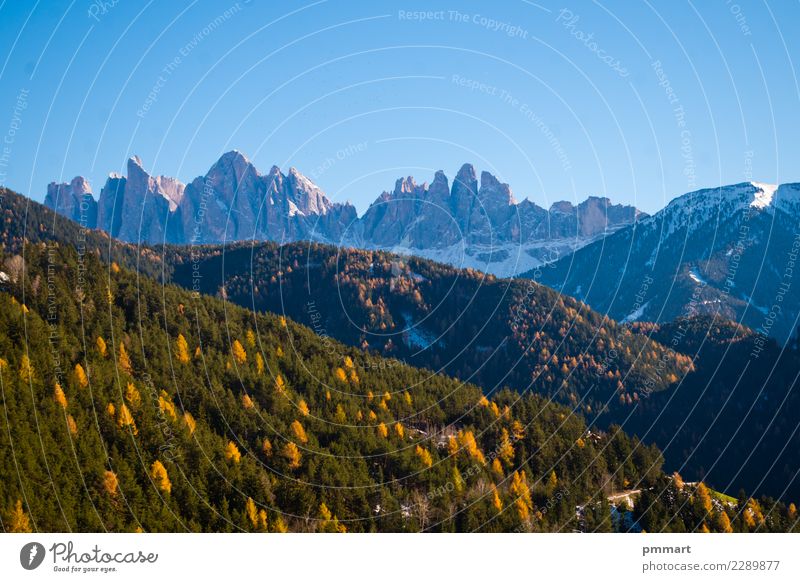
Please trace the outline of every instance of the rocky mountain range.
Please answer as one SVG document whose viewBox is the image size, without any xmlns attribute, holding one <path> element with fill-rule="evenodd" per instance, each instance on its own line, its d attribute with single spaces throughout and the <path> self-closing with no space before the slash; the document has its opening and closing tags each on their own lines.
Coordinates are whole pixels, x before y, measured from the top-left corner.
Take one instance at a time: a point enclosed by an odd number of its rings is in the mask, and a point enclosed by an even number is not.
<svg viewBox="0 0 800 582">
<path fill-rule="evenodd" d="M 517 204 L 509 186 L 487 172 L 482 172 L 479 180 L 472 164 L 463 165 L 451 183 L 442 171 L 436 172 L 432 183 L 417 184 L 413 177 L 398 179 L 393 190 L 382 193 L 360 219 L 352 205 L 331 202 L 313 182 L 292 167 L 285 176 L 276 166 L 263 176 L 238 150 L 224 154 L 205 174 L 186 185 L 174 178 L 148 175 L 137 156 L 128 161 L 126 177 L 111 173 L 95 203 L 87 179 L 78 176 L 69 184 L 49 184 L 44 204 L 90 228 L 98 228 L 123 241 L 148 243 L 200 244 L 247 240 L 297 241 L 308 240 L 412 254 L 458 266 L 471 267 L 499 275 L 510 276 L 552 260 L 645 216 L 632 206 L 614 205 L 606 198 L 590 197 L 576 206 L 569 202 L 555 202 L 548 211 L 525 198 Z"/>
<path fill-rule="evenodd" d="M 683 316 L 710 315 L 737 321 L 767 336 L 784 341 L 795 335 L 800 313 L 800 281 L 796 280 L 797 259 L 800 252 L 800 184 L 769 185 L 754 181 L 688 193 L 674 200 L 664 209 L 537 271 L 525 274 L 564 292 L 621 321 L 670 321 Z"/>
</svg>

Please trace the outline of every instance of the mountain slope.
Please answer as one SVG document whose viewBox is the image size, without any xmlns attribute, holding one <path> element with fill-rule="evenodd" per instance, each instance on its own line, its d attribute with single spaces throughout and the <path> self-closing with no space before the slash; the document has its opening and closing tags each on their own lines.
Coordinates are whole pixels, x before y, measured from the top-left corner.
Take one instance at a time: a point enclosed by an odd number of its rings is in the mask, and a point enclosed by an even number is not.
<svg viewBox="0 0 800 582">
<path fill-rule="evenodd" d="M 0 417 L 0 503 L 4 531 L 74 531 L 418 531 L 567 531 L 578 528 L 601 532 L 612 527 L 605 492 L 624 487 L 643 487 L 655 496 L 652 512 L 673 517 L 666 530 L 696 530 L 712 516 L 686 508 L 697 493 L 677 487 L 660 472 L 660 454 L 617 430 L 589 435 L 581 418 L 538 396 L 502 392 L 486 400 L 477 387 L 348 348 L 281 317 L 264 315 L 157 282 L 118 265 L 102 263 L 95 253 L 80 254 L 70 242 L 24 245 L 24 269 L 0 280 L 0 385 L 4 412 Z M 764 498 L 759 503 L 768 519 L 749 526 L 743 514 L 743 505 L 712 509 L 740 530 L 785 530 L 792 527 L 787 507 Z M 3 247 L 0 264 L 20 262 Z M 575 506 L 585 507 L 579 521 Z"/>
<path fill-rule="evenodd" d="M 533 282 L 503 280 L 471 270 L 461 270 L 415 257 L 406 258 L 380 251 L 366 251 L 303 243 L 286 244 L 260 243 L 193 249 L 190 255 L 178 248 L 168 249 L 165 261 L 171 268 L 174 282 L 207 294 L 218 294 L 239 305 L 286 315 L 343 342 L 480 384 L 488 392 L 510 385 L 548 395 L 594 416 L 608 405 L 617 406 L 619 398 L 631 405 L 644 385 L 655 391 L 667 388 L 691 369 L 691 360 L 600 316 L 584 305 Z"/>
<path fill-rule="evenodd" d="M 619 320 L 669 321 L 679 317 L 698 314 L 716 314 L 742 323 L 781 342 L 794 335 L 800 310 L 800 287 L 793 279 L 800 243 L 797 222 L 800 211 L 800 184 L 785 184 L 778 187 L 755 183 L 745 183 L 690 193 L 676 199 L 660 212 L 581 249 L 528 276 L 586 302 L 594 308 Z"/>
</svg>

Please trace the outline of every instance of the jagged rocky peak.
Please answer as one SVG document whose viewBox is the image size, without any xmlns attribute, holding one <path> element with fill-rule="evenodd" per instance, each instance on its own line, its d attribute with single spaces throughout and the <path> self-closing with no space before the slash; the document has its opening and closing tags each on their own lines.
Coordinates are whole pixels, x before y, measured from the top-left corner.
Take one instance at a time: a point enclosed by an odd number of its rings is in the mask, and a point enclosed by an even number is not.
<svg viewBox="0 0 800 582">
<path fill-rule="evenodd" d="M 87 179 L 82 176 L 78 176 L 68 183 L 59 183 L 53 182 L 48 185 L 44 203 L 48 207 L 88 228 L 95 228 L 97 219 L 97 205 L 92 195 L 91 187 Z"/>
<path fill-rule="evenodd" d="M 305 176 L 298 171 L 295 167 L 290 167 L 287 179 L 289 189 L 288 194 L 294 203 L 301 212 L 306 215 L 313 214 L 320 215 L 324 215 L 331 209 L 333 205 L 318 186 Z"/>
</svg>

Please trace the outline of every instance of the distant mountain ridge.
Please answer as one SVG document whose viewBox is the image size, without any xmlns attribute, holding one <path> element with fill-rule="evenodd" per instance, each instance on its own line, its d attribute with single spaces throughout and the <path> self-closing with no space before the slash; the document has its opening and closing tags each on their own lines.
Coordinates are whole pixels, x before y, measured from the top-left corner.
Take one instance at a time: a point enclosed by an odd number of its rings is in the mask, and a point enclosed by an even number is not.
<svg viewBox="0 0 800 582">
<path fill-rule="evenodd" d="M 783 342 L 795 335 L 800 308 L 800 282 L 794 280 L 797 260 L 800 255 L 800 184 L 769 185 L 758 182 L 747 182 L 688 193 L 673 200 L 661 211 L 553 263 L 535 275 L 540 282 L 569 294 L 620 321 L 646 321 L 667 322 L 683 316 L 714 315 L 740 322 L 753 329 Z"/>
<path fill-rule="evenodd" d="M 591 196 L 576 206 L 567 201 L 555 202 L 548 211 L 527 199 L 517 204 L 509 187 L 488 172 L 482 172 L 479 181 L 473 165 L 463 164 L 451 186 L 445 174 L 439 170 L 430 184 L 417 184 L 412 176 L 397 180 L 393 191 L 382 193 L 360 219 L 352 205 L 331 202 L 313 182 L 292 167 L 285 175 L 276 166 L 263 176 L 246 157 L 236 150 L 224 154 L 205 174 L 186 185 L 174 178 L 147 174 L 138 156 L 128 160 L 126 177 L 111 173 L 95 202 L 87 179 L 78 176 L 69 183 L 50 183 L 44 204 L 86 227 L 102 229 L 114 237 L 127 242 L 187 244 L 203 244 L 245 240 L 271 240 L 281 242 L 307 240 L 417 255 L 461 267 L 472 267 L 506 277 L 543 264 L 647 215 L 630 206 L 612 204 L 608 198 Z"/>
</svg>

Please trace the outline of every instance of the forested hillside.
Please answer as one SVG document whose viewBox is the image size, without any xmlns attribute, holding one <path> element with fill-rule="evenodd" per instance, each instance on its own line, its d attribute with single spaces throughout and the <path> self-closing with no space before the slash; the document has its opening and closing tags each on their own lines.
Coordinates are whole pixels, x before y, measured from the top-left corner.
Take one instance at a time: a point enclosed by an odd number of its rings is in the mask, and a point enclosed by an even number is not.
<svg viewBox="0 0 800 582">
<path fill-rule="evenodd" d="M 462 270 L 414 257 L 402 257 L 379 251 L 340 249 L 325 245 L 296 243 L 280 246 L 271 242 L 228 247 L 168 248 L 165 259 L 177 284 L 220 296 L 245 307 L 287 315 L 348 344 L 480 384 L 487 393 L 510 384 L 519 390 L 530 389 L 575 407 L 591 418 L 608 406 L 629 406 L 639 400 L 641 390 L 658 391 L 676 383 L 692 366 L 691 359 L 631 331 L 582 304 L 534 282 L 499 279 L 478 271 Z"/>
<path fill-rule="evenodd" d="M 698 511 L 700 494 L 685 486 L 680 496 L 656 494 L 664 481 L 660 453 L 617 430 L 591 434 L 579 416 L 536 395 L 504 391 L 486 399 L 477 387 L 348 348 L 281 317 L 260 314 L 159 283 L 90 254 L 81 257 L 69 244 L 26 244 L 24 256 L 3 252 L 4 278 L 0 300 L 0 374 L 4 413 L 0 419 L 0 498 L 4 530 L 145 531 L 413 531 L 606 530 L 613 526 L 605 496 L 616 490 L 644 488 L 658 498 L 640 508 L 643 525 L 651 514 L 672 516 L 665 529 L 700 529 L 730 522 L 733 529 L 788 529 L 793 509 L 762 499 L 755 523 L 745 506 L 716 505 Z"/>
</svg>

